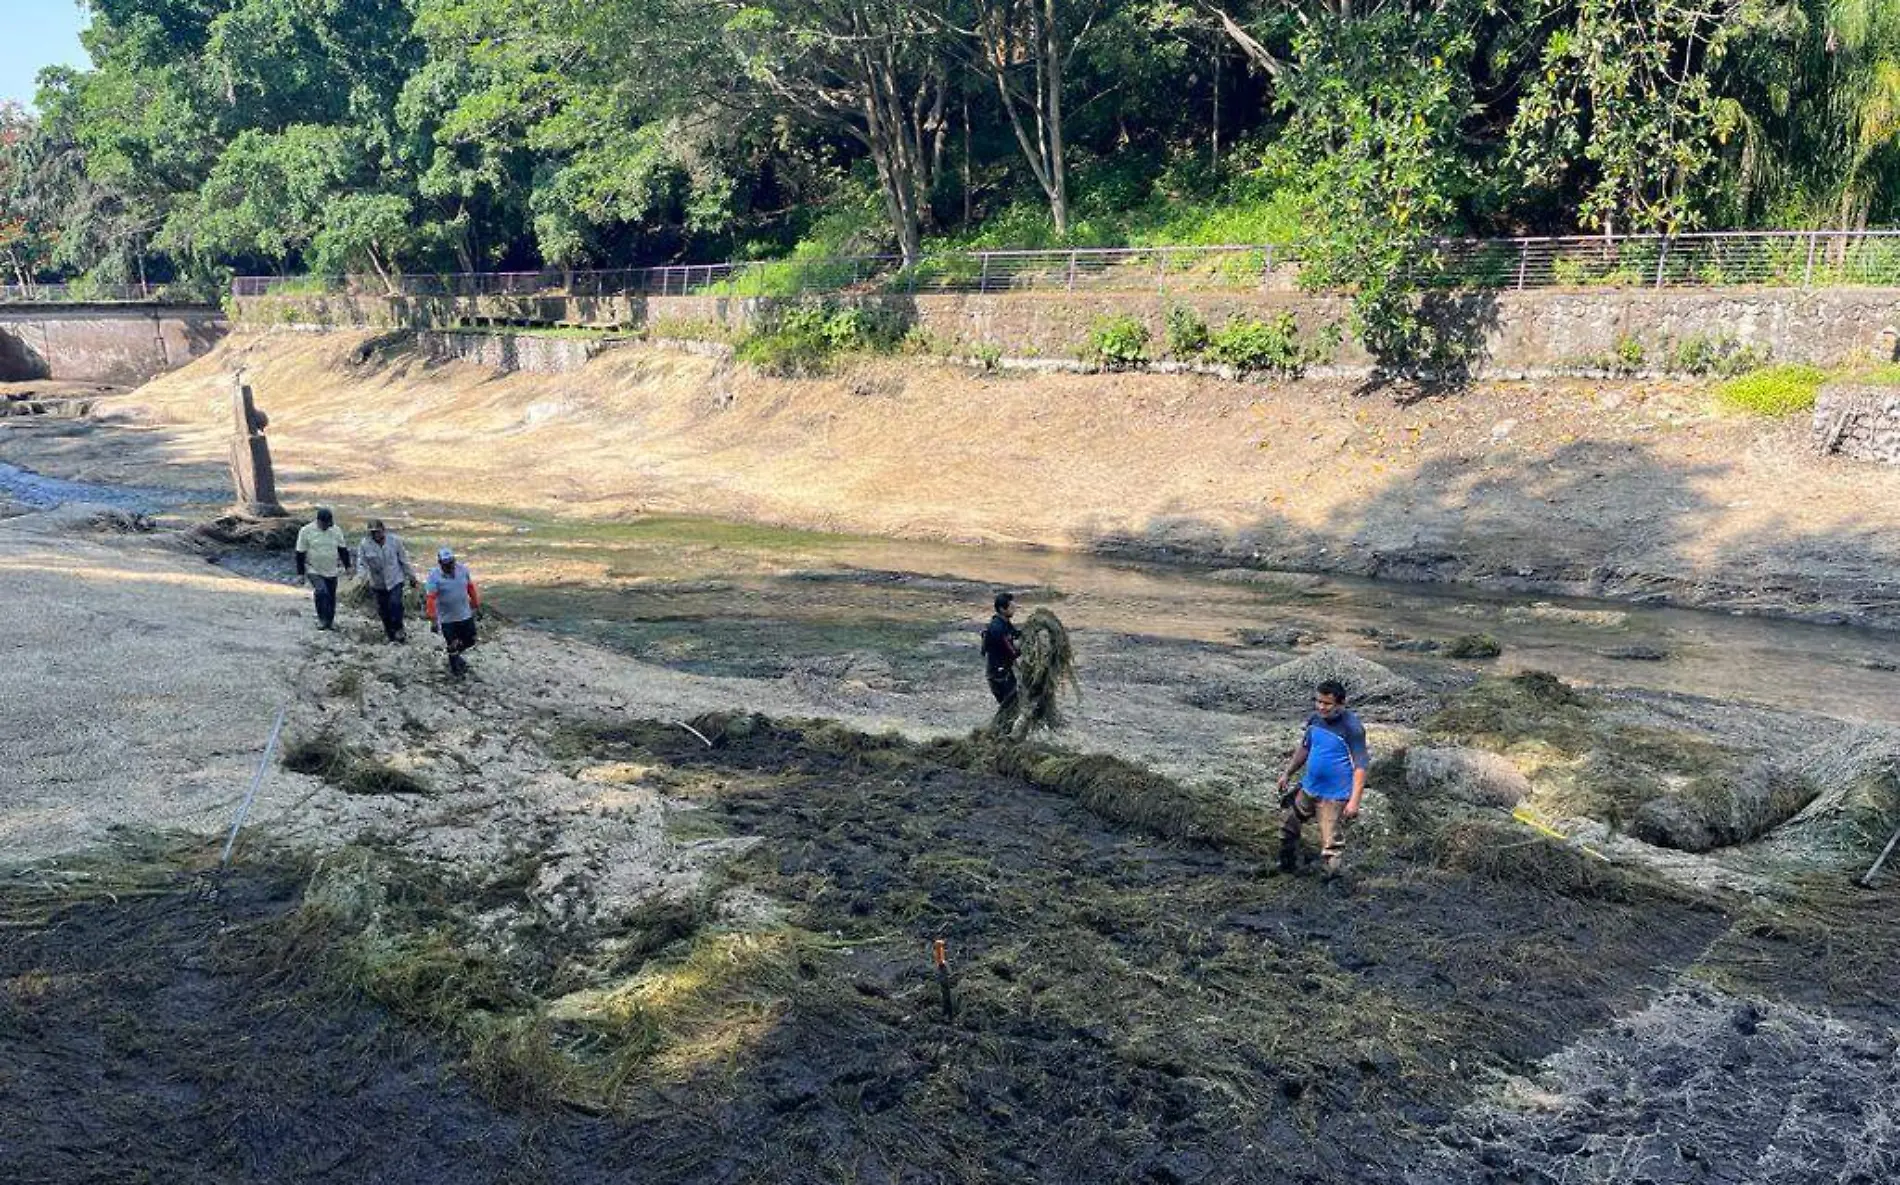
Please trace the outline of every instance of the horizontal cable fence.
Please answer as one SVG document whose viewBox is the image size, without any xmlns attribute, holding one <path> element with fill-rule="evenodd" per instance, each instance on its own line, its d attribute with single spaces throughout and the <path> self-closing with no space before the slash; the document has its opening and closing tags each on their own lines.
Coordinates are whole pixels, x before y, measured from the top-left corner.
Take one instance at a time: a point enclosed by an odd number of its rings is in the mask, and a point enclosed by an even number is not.
<svg viewBox="0 0 1900 1185">
<path fill-rule="evenodd" d="M 81 284 L 0 284 L 0 304 L 137 303 L 215 303 L 216 292 L 199 286 L 155 283 L 111 285 L 85 283 Z"/>
<path fill-rule="evenodd" d="M 797 297 L 837 295 L 906 295 L 1010 293 L 1157 293 L 1291 291 L 1302 287 L 1302 261 L 1290 247 L 1242 246 L 1010 250 L 932 253 L 908 262 L 894 255 L 826 257 L 625 269 L 431 275 L 319 277 L 241 277 L 232 283 L 237 297 L 340 294 L 418 298 L 649 296 Z M 1755 232 L 1437 240 L 1420 245 L 1408 277 L 1419 287 L 1487 291 L 1581 288 L 1628 288 L 1900 286 L 1900 230 Z"/>
<path fill-rule="evenodd" d="M 0 285 L 0 304 L 217 304 L 219 291 L 216 283 L 143 283 L 139 285 L 102 285 L 98 283 L 61 283 L 22 285 Z"/>
</svg>

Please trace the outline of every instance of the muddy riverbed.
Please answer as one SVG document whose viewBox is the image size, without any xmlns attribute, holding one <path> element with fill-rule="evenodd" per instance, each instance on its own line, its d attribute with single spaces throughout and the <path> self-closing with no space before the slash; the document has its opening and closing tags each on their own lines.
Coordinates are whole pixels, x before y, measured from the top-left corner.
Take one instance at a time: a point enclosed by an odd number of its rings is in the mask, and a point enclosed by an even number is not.
<svg viewBox="0 0 1900 1185">
<path fill-rule="evenodd" d="M 1896 805 L 1882 774 L 1900 647 L 1893 635 L 1629 605 L 1519 598 L 1256 571 L 1190 570 L 1028 550 L 899 543 L 672 518 L 585 524 L 462 506 L 340 505 L 346 526 L 380 512 L 424 554 L 449 541 L 476 567 L 496 611 L 469 683 L 450 683 L 429 646 L 387 647 L 359 609 L 336 638 L 312 636 L 282 555 L 186 547 L 168 528 L 197 510 L 127 494 L 119 509 L 158 514 L 158 531 L 120 534 L 42 511 L 0 521 L 0 595 L 55 596 L 48 572 L 80 572 L 84 629 L 52 615 L 29 645 L 69 647 L 68 662 L 24 668 L 109 732 L 124 698 L 60 672 L 94 649 L 155 669 L 219 659 L 235 636 L 269 634 L 223 715 L 261 715 L 287 695 L 293 742 L 341 755 L 307 775 L 275 767 L 229 878 L 206 872 L 236 790 L 175 782 L 194 744 L 238 787 L 265 729 L 217 734 L 207 679 L 140 741 L 165 761 L 5 785 L 0 817 L 18 846 L 0 876 L 0 1110 L 0 1174 L 11 1180 L 750 1181 L 1877 1182 L 1900 1170 L 1900 1018 L 1886 989 L 1900 972 L 1895 890 L 1849 890 Z M 1380 761 L 1343 882 L 1271 876 L 1272 782 L 1319 669 L 1350 672 Z M 961 740 L 988 715 L 973 637 L 998 586 L 1056 610 L 1074 631 L 1085 690 L 1061 749 L 995 750 Z M 1696 854 L 1632 839 L 1629 816 L 1656 798 L 1704 795 L 1769 758 L 1819 768 L 1816 747 L 1865 755 L 1826 768 L 1855 795 L 1832 804 L 1823 786 L 1751 840 Z M 1404 749 L 1484 751 L 1522 776 L 1520 808 L 1408 777 Z M 945 1018 L 928 951 L 948 943 L 954 1013 Z M 1501 648 L 1494 659 L 1451 658 L 1454 644 L 1484 634 Z M 136 632 L 97 629 L 139 605 Z M 138 818 L 169 799 L 164 836 Z M 138 695 L 166 711 L 162 679 Z"/>
</svg>

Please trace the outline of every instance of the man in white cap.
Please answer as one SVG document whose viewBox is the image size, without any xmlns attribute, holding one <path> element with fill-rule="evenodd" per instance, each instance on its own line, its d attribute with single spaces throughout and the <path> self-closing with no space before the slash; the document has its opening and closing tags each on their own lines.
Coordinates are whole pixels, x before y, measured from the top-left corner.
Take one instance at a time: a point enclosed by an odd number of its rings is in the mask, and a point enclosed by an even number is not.
<svg viewBox="0 0 1900 1185">
<path fill-rule="evenodd" d="M 466 673 L 467 665 L 461 654 L 478 642 L 475 617 L 479 605 L 479 593 L 468 569 L 458 562 L 451 547 L 442 547 L 438 553 L 438 564 L 431 569 L 425 583 L 425 611 L 431 623 L 431 632 L 441 632 L 446 644 L 450 673 L 458 678 Z"/>
</svg>

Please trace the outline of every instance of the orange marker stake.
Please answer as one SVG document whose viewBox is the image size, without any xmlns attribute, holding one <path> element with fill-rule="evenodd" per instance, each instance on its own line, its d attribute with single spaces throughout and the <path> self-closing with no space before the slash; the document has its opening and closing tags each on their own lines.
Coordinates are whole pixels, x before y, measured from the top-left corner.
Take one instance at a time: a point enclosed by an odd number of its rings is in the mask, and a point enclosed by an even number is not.
<svg viewBox="0 0 1900 1185">
<path fill-rule="evenodd" d="M 945 1020 L 954 1020 L 954 1003 L 951 990 L 950 977 L 946 953 L 946 941 L 940 938 L 933 941 L 933 956 Z"/>
</svg>

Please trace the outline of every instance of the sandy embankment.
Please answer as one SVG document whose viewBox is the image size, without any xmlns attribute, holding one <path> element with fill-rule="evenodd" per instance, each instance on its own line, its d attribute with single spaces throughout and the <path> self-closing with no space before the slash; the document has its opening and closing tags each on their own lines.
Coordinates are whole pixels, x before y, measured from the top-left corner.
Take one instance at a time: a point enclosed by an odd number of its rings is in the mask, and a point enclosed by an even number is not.
<svg viewBox="0 0 1900 1185">
<path fill-rule="evenodd" d="M 1676 384 L 1581 382 L 1488 385 L 1457 395 L 1408 402 L 1325 383 L 1237 385 L 1197 377 L 981 375 L 915 359 L 872 362 L 825 380 L 774 380 L 720 360 L 634 345 L 606 353 L 575 374 L 498 376 L 466 364 L 432 364 L 401 350 L 354 362 L 363 334 L 239 333 L 212 355 L 101 407 L 108 427 L 73 450 L 93 476 L 222 485 L 231 371 L 243 365 L 269 413 L 281 473 L 294 498 L 415 499 L 609 518 L 634 512 L 681 512 L 880 535 L 1204 556 L 1407 579 L 1479 581 L 1514 587 L 1900 624 L 1900 471 L 1811 455 L 1802 423 L 1768 424 L 1718 413 L 1704 389 Z M 47 442 L 7 447 L 6 458 L 58 473 L 64 459 Z"/>
</svg>

